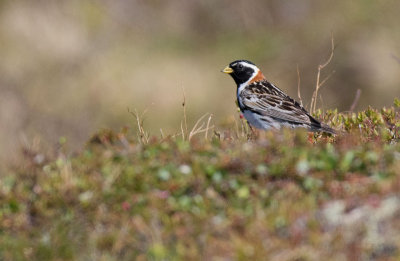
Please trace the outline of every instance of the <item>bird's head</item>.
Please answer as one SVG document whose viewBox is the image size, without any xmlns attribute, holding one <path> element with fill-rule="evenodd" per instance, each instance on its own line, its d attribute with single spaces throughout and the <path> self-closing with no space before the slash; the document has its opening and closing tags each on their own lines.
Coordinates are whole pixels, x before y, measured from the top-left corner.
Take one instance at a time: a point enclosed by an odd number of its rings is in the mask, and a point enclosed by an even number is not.
<svg viewBox="0 0 400 261">
<path fill-rule="evenodd" d="M 264 77 L 260 71 L 255 65 L 255 64 L 249 61 L 245 60 L 236 60 L 228 65 L 227 67 L 222 70 L 222 72 L 229 74 L 230 74 L 232 78 L 233 78 L 237 85 L 239 85 L 246 82 L 250 82 L 254 80 L 256 78 L 260 77 L 265 78 Z"/>
</svg>

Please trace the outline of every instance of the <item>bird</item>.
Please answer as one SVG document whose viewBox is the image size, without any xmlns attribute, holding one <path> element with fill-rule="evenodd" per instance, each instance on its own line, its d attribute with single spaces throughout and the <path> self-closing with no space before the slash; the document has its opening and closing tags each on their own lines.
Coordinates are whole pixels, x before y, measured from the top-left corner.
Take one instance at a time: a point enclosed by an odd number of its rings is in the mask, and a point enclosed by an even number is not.
<svg viewBox="0 0 400 261">
<path fill-rule="evenodd" d="M 312 132 L 321 132 L 333 134 L 338 133 L 334 129 L 325 124 L 318 121 L 301 105 L 273 84 L 268 81 L 258 67 L 253 63 L 247 60 L 237 60 L 232 62 L 221 71 L 231 76 L 237 85 L 237 103 L 241 112 L 249 124 L 249 125 L 261 130 L 280 129 L 283 127 L 296 128 L 304 128 Z"/>
</svg>

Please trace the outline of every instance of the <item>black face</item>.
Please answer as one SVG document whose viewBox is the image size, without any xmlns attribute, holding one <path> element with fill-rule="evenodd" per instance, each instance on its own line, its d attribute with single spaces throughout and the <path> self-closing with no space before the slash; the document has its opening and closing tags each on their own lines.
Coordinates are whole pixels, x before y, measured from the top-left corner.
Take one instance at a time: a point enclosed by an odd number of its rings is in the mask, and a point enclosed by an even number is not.
<svg viewBox="0 0 400 261">
<path fill-rule="evenodd" d="M 250 67 L 246 66 L 246 64 L 255 65 L 251 62 L 246 60 L 237 60 L 229 64 L 229 67 L 233 69 L 233 72 L 230 74 L 236 83 L 238 85 L 248 81 L 253 74 L 254 73 L 254 69 Z"/>
</svg>

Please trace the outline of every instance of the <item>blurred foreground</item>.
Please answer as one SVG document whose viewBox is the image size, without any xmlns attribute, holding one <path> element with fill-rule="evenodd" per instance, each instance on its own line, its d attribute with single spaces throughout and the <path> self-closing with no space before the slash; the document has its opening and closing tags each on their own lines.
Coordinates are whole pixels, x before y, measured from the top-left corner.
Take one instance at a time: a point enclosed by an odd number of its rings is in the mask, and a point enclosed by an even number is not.
<svg viewBox="0 0 400 261">
<path fill-rule="evenodd" d="M 93 137 L 82 152 L 73 156 L 67 156 L 62 145 L 55 156 L 38 150 L 26 149 L 20 164 L 7 172 L 0 184 L 0 260 L 227 260 L 400 260 L 400 101 L 396 100 L 396 107 L 379 110 L 370 109 L 356 114 L 345 115 L 327 111 L 324 121 L 347 132 L 337 136 L 309 135 L 303 130 L 261 133 L 250 142 L 246 138 L 250 134 L 247 129 L 228 130 L 223 133 L 210 133 L 207 140 L 203 132 L 190 140 L 170 137 L 162 140 L 154 137 L 147 140 L 138 139 L 127 130 L 122 132 L 102 131 Z"/>
</svg>

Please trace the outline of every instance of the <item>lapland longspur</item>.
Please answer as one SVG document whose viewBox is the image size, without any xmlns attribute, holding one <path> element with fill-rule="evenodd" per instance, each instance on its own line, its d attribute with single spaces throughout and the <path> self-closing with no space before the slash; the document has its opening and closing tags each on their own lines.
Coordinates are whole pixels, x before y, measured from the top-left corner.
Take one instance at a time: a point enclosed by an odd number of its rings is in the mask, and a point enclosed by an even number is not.
<svg viewBox="0 0 400 261">
<path fill-rule="evenodd" d="M 300 104 L 291 98 L 273 84 L 267 81 L 265 77 L 257 66 L 251 62 L 246 60 L 236 60 L 228 65 L 222 72 L 226 73 L 231 75 L 237 85 L 237 100 L 240 109 L 249 124 L 259 129 L 267 130 L 268 129 L 279 129 L 282 127 L 287 127 L 294 128 L 301 127 L 313 132 L 323 132 L 335 134 L 335 130 L 313 118 Z"/>
</svg>

